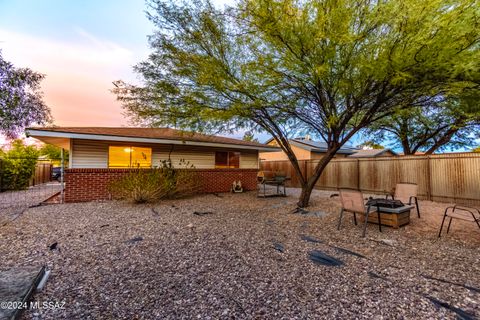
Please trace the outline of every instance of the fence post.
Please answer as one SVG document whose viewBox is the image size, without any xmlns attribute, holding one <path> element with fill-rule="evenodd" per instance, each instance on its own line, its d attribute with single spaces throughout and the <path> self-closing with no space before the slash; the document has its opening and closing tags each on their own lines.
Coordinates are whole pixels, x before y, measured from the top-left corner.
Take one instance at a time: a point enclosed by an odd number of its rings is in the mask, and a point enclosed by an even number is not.
<svg viewBox="0 0 480 320">
<path fill-rule="evenodd" d="M 65 149 L 61 148 L 61 203 L 64 203 L 64 150 Z"/>
<path fill-rule="evenodd" d="M 360 185 L 361 187 L 360 180 L 360 159 L 357 159 L 356 163 L 357 179 L 357 190 L 360 190 Z"/>
<path fill-rule="evenodd" d="M 427 155 L 427 159 L 426 157 L 427 163 L 427 200 L 432 201 L 431 181 L 432 177 L 431 176 L 431 156 L 429 155 Z"/>
</svg>

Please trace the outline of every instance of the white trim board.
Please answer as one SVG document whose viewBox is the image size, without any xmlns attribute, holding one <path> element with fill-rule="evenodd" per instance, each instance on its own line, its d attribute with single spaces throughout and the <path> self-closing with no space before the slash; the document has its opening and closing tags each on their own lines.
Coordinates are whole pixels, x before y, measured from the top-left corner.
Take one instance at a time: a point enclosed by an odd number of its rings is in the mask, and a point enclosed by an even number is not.
<svg viewBox="0 0 480 320">
<path fill-rule="evenodd" d="M 29 129 L 25 131 L 27 136 L 36 137 L 52 137 L 76 139 L 98 140 L 105 141 L 119 141 L 126 142 L 149 143 L 184 145 L 213 147 L 252 150 L 257 150 L 265 152 L 276 152 L 281 150 L 279 148 L 250 146 L 238 144 L 217 143 L 211 142 L 201 142 L 195 141 L 166 139 L 150 138 L 130 137 L 106 135 L 88 134 L 73 133 L 41 130 Z"/>
</svg>

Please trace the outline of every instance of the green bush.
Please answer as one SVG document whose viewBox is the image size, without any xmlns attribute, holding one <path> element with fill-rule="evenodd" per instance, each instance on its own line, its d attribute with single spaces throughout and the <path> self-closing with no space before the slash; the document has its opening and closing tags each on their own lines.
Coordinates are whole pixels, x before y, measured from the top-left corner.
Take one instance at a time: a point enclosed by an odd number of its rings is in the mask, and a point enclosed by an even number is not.
<svg viewBox="0 0 480 320">
<path fill-rule="evenodd" d="M 183 160 L 180 161 L 178 170 L 174 168 L 170 160 L 162 160 L 159 167 L 148 169 L 136 169 L 128 173 L 123 177 L 110 183 L 109 190 L 114 198 L 126 200 L 135 203 L 149 203 L 158 201 L 162 199 L 168 199 L 192 195 L 199 192 L 200 186 L 196 172 L 187 169 L 193 169 L 193 166 Z"/>
<path fill-rule="evenodd" d="M 12 144 L 11 150 L 6 151 L 0 150 L 0 176 L 3 190 L 22 190 L 28 188 L 29 182 L 35 171 L 35 167 L 38 157 L 38 150 L 33 146 L 25 146 L 21 140 L 15 140 Z"/>
</svg>

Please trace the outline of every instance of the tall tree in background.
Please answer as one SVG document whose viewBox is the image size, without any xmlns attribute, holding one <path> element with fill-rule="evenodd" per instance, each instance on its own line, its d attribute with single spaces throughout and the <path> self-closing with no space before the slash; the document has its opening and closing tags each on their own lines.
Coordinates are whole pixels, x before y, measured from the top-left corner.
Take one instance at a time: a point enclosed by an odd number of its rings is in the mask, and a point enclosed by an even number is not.
<svg viewBox="0 0 480 320">
<path fill-rule="evenodd" d="M 371 125 L 367 133 L 376 143 L 389 141 L 391 146 L 402 148 L 405 155 L 411 155 L 420 151 L 430 154 L 450 148 L 470 147 L 475 144 L 475 140 L 480 138 L 480 95 L 478 89 L 471 89 L 459 95 L 434 99 L 425 106 L 411 108 L 397 111 L 394 115 L 385 118 Z"/>
<path fill-rule="evenodd" d="M 248 131 L 246 132 L 245 132 L 243 137 L 242 140 L 247 141 L 253 142 L 257 142 L 257 143 L 259 142 L 257 138 L 255 138 L 253 133 L 249 131 Z"/>
<path fill-rule="evenodd" d="M 134 68 L 144 78 L 143 86 L 136 86 L 118 81 L 114 90 L 127 112 L 136 119 L 154 126 L 172 126 L 197 130 L 261 129 L 271 134 L 290 160 L 303 189 L 297 206 L 306 207 L 313 188 L 326 166 L 340 148 L 355 134 L 372 123 L 392 114 L 399 107 L 409 108 L 422 97 L 469 86 L 479 68 L 479 6 L 476 0 L 395 0 L 379 1 L 341 0 L 337 1 L 315 0 L 241 0 L 235 7 L 219 10 L 206 0 L 181 3 L 154 0 L 149 3 L 151 13 L 147 15 L 158 29 L 150 38 L 152 52 L 148 59 Z M 328 150 L 309 177 L 303 175 L 288 139 L 293 129 L 306 130 L 326 141 Z"/>
<path fill-rule="evenodd" d="M 375 149 L 379 150 L 384 149 L 386 148 L 382 145 L 371 140 L 367 140 L 369 141 L 366 141 L 357 146 L 357 148 L 364 149 Z"/>
<path fill-rule="evenodd" d="M 49 144 L 44 144 L 40 149 L 39 147 L 38 152 L 39 156 L 43 156 L 50 160 L 54 166 L 61 166 L 61 162 L 62 158 L 61 153 L 61 148 L 54 145 Z M 63 158 L 65 162 L 66 165 L 68 165 L 69 157 L 69 152 L 68 150 L 64 150 L 64 154 Z"/>
<path fill-rule="evenodd" d="M 44 79 L 44 75 L 33 71 L 27 68 L 16 68 L 11 63 L 4 60 L 0 50 L 0 132 L 11 138 L 15 137 L 26 127 L 34 123 L 39 124 L 44 124 L 50 122 L 50 110 L 43 100 L 42 94 L 40 90 L 40 82 Z"/>
</svg>

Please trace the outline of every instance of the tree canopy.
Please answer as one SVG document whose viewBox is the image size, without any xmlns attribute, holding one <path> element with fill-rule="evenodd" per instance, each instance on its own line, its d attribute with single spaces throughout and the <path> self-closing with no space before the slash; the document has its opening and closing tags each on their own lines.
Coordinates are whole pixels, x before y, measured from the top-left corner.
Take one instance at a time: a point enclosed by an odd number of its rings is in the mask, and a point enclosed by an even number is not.
<svg viewBox="0 0 480 320">
<path fill-rule="evenodd" d="M 398 111 L 394 114 L 375 123 L 370 126 L 367 134 L 376 143 L 387 142 L 393 147 L 398 147 L 403 149 L 404 154 L 409 155 L 420 151 L 430 154 L 436 151 L 442 151 L 446 149 L 471 147 L 480 136 L 480 118 L 479 89 L 466 91 L 457 96 L 432 98 L 427 105 Z"/>
<path fill-rule="evenodd" d="M 2 55 L 0 50 L 0 132 L 11 138 L 15 137 L 26 127 L 33 123 L 44 124 L 50 122 L 50 110 L 43 100 L 42 92 L 40 90 L 40 83 L 45 76 L 26 68 L 17 68 L 11 63 L 3 59 Z"/>
<path fill-rule="evenodd" d="M 0 154 L 2 170 L 0 170 L 0 179 L 2 179 L 2 188 L 5 190 L 20 190 L 28 188 L 30 179 L 34 173 L 39 153 L 35 146 L 26 146 L 23 141 L 19 139 L 16 140 L 12 141 L 11 146 L 8 150 L 4 150 L 0 149 Z"/>
<path fill-rule="evenodd" d="M 40 147 L 38 151 L 40 156 L 47 156 L 49 160 L 61 160 L 61 148 L 51 144 L 45 144 Z M 68 155 L 68 150 L 64 150 L 64 159 L 68 160 L 69 154 Z"/>
<path fill-rule="evenodd" d="M 118 81 L 114 90 L 128 114 L 138 121 L 157 126 L 173 126 L 208 131 L 214 130 L 255 129 L 269 132 L 291 161 L 302 186 L 302 193 L 298 206 L 307 206 L 311 191 L 323 170 L 341 146 L 360 130 L 400 109 L 411 108 L 423 98 L 472 87 L 479 74 L 479 6 L 477 1 L 457 0 L 398 0 L 376 1 L 342 0 L 337 1 L 315 0 L 242 0 L 233 7 L 215 8 L 209 1 L 175 2 L 151 0 L 148 16 L 157 29 L 149 39 L 152 52 L 147 60 L 138 64 L 134 70 L 143 77 L 143 85 L 137 86 Z M 324 139 L 329 149 L 309 177 L 303 175 L 288 140 L 295 130 L 305 130 Z"/>
</svg>

